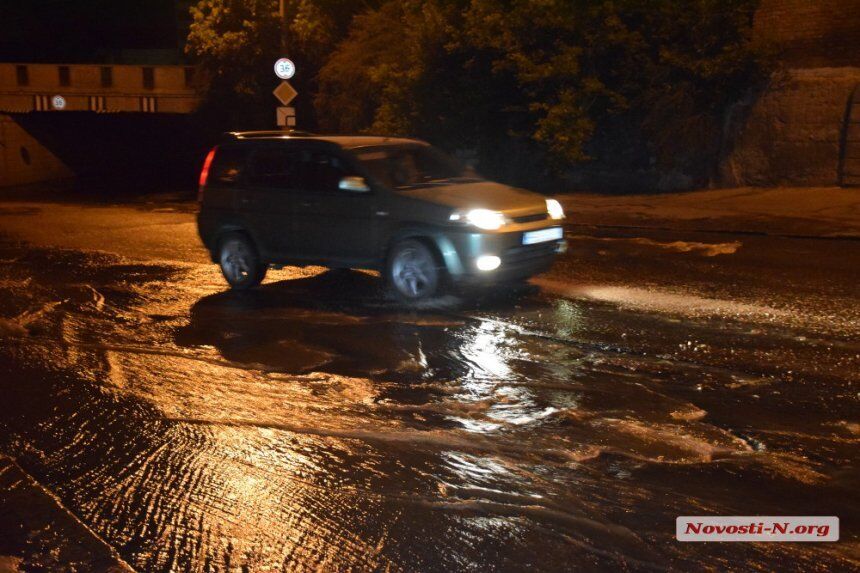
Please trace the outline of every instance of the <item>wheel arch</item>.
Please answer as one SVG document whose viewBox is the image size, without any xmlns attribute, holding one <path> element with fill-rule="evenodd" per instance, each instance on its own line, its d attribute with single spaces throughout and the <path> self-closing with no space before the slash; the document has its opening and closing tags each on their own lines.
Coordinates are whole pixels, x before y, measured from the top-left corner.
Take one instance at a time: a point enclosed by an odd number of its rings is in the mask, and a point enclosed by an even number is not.
<svg viewBox="0 0 860 573">
<path fill-rule="evenodd" d="M 416 224 L 404 226 L 396 230 L 390 237 L 387 243 L 383 254 L 384 268 L 388 266 L 392 249 L 399 242 L 409 239 L 417 240 L 428 246 L 440 265 L 445 275 L 449 277 L 458 276 L 463 272 L 462 264 L 453 243 L 438 229 L 425 225 Z"/>
</svg>

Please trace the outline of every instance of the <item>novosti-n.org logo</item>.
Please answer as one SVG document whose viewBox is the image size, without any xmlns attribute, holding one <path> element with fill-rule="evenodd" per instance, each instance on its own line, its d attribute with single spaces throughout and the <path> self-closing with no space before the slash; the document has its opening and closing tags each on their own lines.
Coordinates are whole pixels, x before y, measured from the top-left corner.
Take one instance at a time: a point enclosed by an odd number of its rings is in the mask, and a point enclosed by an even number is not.
<svg viewBox="0 0 860 573">
<path fill-rule="evenodd" d="M 839 518 L 835 516 L 681 516 L 676 519 L 676 537 L 678 541 L 695 542 L 725 541 L 754 542 L 833 542 L 839 540 Z"/>
</svg>

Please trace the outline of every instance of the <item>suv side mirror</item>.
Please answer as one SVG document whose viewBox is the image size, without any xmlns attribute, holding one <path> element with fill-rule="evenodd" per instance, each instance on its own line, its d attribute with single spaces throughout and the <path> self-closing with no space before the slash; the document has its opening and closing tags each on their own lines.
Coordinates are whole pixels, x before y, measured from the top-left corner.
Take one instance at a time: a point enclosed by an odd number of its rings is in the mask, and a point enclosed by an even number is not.
<svg viewBox="0 0 860 573">
<path fill-rule="evenodd" d="M 369 192 L 370 188 L 364 178 L 359 176 L 348 176 L 340 179 L 338 186 L 340 190 L 352 192 Z"/>
</svg>

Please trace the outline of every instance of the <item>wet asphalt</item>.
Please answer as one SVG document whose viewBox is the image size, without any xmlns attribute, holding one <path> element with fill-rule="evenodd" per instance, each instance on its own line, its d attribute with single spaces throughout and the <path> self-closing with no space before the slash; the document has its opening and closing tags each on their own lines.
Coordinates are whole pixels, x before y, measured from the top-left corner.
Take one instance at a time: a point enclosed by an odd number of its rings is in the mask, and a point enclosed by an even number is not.
<svg viewBox="0 0 860 573">
<path fill-rule="evenodd" d="M 10 457 L 138 571 L 275 571 L 762 570 L 848 571 L 860 567 L 858 443 L 860 432 L 860 241 L 587 226 L 571 217 L 565 231 L 570 247 L 551 271 L 525 285 L 447 296 L 416 312 L 385 297 L 373 273 L 290 268 L 271 272 L 261 289 L 231 293 L 200 246 L 188 204 L 133 206 L 2 203 L 0 209 L 0 453 Z M 837 515 L 843 536 L 839 543 L 680 543 L 674 540 L 675 517 L 683 515 Z"/>
</svg>

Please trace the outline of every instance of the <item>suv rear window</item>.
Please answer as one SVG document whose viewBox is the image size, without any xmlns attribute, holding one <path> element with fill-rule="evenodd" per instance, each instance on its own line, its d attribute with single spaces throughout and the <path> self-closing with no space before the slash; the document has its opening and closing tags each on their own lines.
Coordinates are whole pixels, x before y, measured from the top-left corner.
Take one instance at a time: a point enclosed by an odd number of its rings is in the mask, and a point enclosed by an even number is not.
<svg viewBox="0 0 860 573">
<path fill-rule="evenodd" d="M 210 168 L 208 180 L 210 184 L 225 185 L 230 185 L 236 183 L 242 174 L 245 164 L 248 150 L 240 148 L 220 147 L 216 153 L 211 167 Z"/>
<path fill-rule="evenodd" d="M 271 187 L 291 188 L 295 186 L 294 176 L 297 153 L 288 149 L 265 148 L 256 150 L 253 156 L 250 182 L 255 185 Z"/>
<path fill-rule="evenodd" d="M 295 150 L 271 148 L 258 150 L 254 153 L 251 183 L 256 185 L 313 192 L 334 192 L 338 190 L 338 182 L 348 173 L 342 159 L 328 153 L 309 150 Z"/>
<path fill-rule="evenodd" d="M 345 165 L 338 157 L 325 153 L 305 151 L 301 155 L 298 166 L 297 179 L 302 189 L 310 191 L 331 192 L 338 192 L 338 184 L 341 178 L 347 175 Z"/>
</svg>

